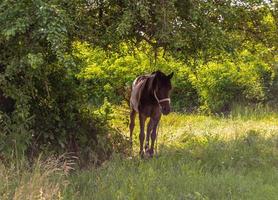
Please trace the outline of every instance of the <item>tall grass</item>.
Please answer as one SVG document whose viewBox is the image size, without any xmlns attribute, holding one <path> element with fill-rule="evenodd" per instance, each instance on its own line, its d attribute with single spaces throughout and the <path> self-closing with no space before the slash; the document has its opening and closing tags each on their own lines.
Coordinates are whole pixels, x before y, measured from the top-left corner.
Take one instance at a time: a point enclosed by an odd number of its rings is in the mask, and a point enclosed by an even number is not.
<svg viewBox="0 0 278 200">
<path fill-rule="evenodd" d="M 43 161 L 40 157 L 32 167 L 28 166 L 27 162 L 20 162 L 19 166 L 16 166 L 11 163 L 8 167 L 0 163 L 0 195 L 2 200 L 9 199 L 19 200 L 28 199 L 37 199 L 41 200 L 52 199 L 62 199 L 61 193 L 68 183 L 66 176 L 68 175 L 70 170 L 72 170 L 75 163 L 74 157 L 70 157 L 63 155 L 59 157 L 50 157 Z"/>
<path fill-rule="evenodd" d="M 262 104 L 248 105 L 249 106 L 239 104 L 235 104 L 230 114 L 230 117 L 237 118 L 242 119 L 240 120 L 247 119 L 245 120 L 254 119 L 266 119 L 268 120 L 272 119 L 276 120 L 278 116 L 278 111 L 276 107 L 271 105 L 266 104 Z"/>
<path fill-rule="evenodd" d="M 151 159 L 140 159 L 138 155 L 138 147 L 134 147 L 132 158 L 117 154 L 97 168 L 93 166 L 85 170 L 79 170 L 69 173 L 75 161 L 71 159 L 58 158 L 40 159 L 32 168 L 23 163 L 18 167 L 13 166 L 7 167 L 0 163 L 0 191 L 1 199 L 141 199 L 248 199 L 277 199 L 278 187 L 278 116 L 270 110 L 257 108 L 257 110 L 245 111 L 240 110 L 234 111 L 227 117 L 217 116 L 187 115 L 174 113 L 162 119 L 159 130 L 158 141 L 158 156 Z M 125 110 L 119 110 L 115 114 L 116 118 L 110 122 L 116 128 L 128 137 L 128 131 Z M 138 146 L 138 123 L 136 124 L 134 141 Z"/>
</svg>

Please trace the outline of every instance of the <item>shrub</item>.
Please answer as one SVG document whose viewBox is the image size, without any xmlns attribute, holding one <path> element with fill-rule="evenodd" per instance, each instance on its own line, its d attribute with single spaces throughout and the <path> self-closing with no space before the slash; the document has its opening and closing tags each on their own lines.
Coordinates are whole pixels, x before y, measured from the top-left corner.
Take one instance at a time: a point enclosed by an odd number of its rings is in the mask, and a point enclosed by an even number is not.
<svg viewBox="0 0 278 200">
<path fill-rule="evenodd" d="M 174 88 L 172 95 L 173 103 L 173 107 L 175 111 L 188 111 L 192 110 L 198 106 L 198 97 L 196 89 L 192 85 L 190 79 L 188 78 L 191 73 L 190 68 L 168 55 L 165 59 L 161 51 L 160 50 L 156 61 L 152 60 L 152 53 L 150 48 L 147 44 L 142 44 L 142 49 L 133 51 L 133 54 L 127 51 L 127 46 L 123 44 L 121 49 L 121 53 L 115 53 L 107 55 L 103 50 L 91 46 L 86 43 L 74 42 L 74 55 L 80 60 L 79 65 L 82 70 L 77 76 L 83 85 L 83 87 L 89 90 L 89 99 L 95 100 L 97 102 L 91 102 L 97 105 L 102 104 L 104 97 L 107 97 L 108 101 L 115 104 L 121 104 L 124 99 L 127 103 L 129 99 L 130 88 L 134 79 L 139 75 L 151 73 L 156 70 L 160 70 L 166 73 L 174 72 L 173 84 Z"/>
<path fill-rule="evenodd" d="M 220 111 L 226 108 L 236 98 L 238 94 L 240 94 L 242 89 L 238 82 L 240 77 L 237 71 L 237 67 L 232 63 L 228 62 L 221 64 L 211 62 L 205 65 L 201 65 L 197 70 L 195 75 L 191 75 L 190 78 L 194 86 L 197 90 L 200 97 L 201 105 L 201 110 L 206 111 Z"/>
<path fill-rule="evenodd" d="M 237 59 L 228 59 L 220 61 L 209 62 L 205 64 L 197 64 L 193 70 L 192 65 L 187 65 L 175 59 L 169 55 L 163 55 L 161 50 L 158 53 L 156 61 L 151 60 L 152 56 L 150 47 L 143 43 L 140 50 L 134 50 L 133 54 L 129 53 L 127 44 L 122 44 L 120 53 L 113 53 L 108 55 L 102 50 L 84 43 L 76 42 L 74 45 L 75 56 L 80 60 L 79 67 L 81 71 L 77 76 L 84 88 L 90 90 L 89 99 L 96 105 L 102 105 L 104 97 L 107 97 L 108 101 L 117 104 L 121 104 L 123 100 L 129 101 L 130 87 L 134 79 L 139 75 L 150 73 L 159 69 L 166 73 L 174 72 L 173 84 L 174 88 L 172 95 L 172 106 L 175 111 L 193 111 L 199 107 L 201 111 L 208 112 L 228 112 L 231 108 L 232 104 L 240 101 L 251 102 L 265 102 L 268 98 L 268 91 L 273 81 L 274 73 L 272 69 L 260 58 L 247 51 L 243 51 L 239 53 Z"/>
<path fill-rule="evenodd" d="M 236 61 L 232 61 L 226 60 L 222 62 L 211 62 L 199 66 L 194 74 L 191 74 L 190 79 L 192 81 L 192 85 L 196 88 L 200 97 L 201 105 L 200 109 L 207 112 L 221 112 L 229 111 L 233 103 L 240 102 L 265 102 L 268 98 L 268 93 L 274 77 L 274 71 L 265 63 L 254 56 L 247 52 L 243 52 L 240 56 L 240 60 Z"/>
</svg>

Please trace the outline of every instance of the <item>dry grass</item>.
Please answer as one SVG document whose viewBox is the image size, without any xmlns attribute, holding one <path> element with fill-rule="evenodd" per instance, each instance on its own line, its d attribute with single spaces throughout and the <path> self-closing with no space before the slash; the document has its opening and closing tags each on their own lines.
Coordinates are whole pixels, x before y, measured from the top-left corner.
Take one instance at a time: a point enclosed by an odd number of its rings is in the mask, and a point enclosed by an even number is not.
<svg viewBox="0 0 278 200">
<path fill-rule="evenodd" d="M 70 171 L 73 170 L 76 162 L 76 157 L 65 154 L 59 157 L 50 157 L 45 160 L 41 158 L 38 159 L 32 168 L 28 167 L 25 162 L 21 162 L 19 166 L 12 165 L 8 168 L 3 165 L 0 165 L 0 180 L 2 184 L 0 188 L 1 199 L 12 199 L 16 200 L 33 199 L 45 200 L 56 199 L 63 199 L 61 194 L 63 190 L 68 184 L 67 177 Z"/>
</svg>

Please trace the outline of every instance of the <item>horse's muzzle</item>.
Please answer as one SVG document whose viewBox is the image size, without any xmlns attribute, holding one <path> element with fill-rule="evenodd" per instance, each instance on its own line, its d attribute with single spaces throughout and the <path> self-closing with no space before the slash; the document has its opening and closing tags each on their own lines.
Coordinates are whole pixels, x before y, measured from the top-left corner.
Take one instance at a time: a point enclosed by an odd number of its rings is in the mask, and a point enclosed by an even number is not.
<svg viewBox="0 0 278 200">
<path fill-rule="evenodd" d="M 162 106 L 161 111 L 163 115 L 168 115 L 169 114 L 171 110 L 170 107 L 163 107 Z"/>
</svg>

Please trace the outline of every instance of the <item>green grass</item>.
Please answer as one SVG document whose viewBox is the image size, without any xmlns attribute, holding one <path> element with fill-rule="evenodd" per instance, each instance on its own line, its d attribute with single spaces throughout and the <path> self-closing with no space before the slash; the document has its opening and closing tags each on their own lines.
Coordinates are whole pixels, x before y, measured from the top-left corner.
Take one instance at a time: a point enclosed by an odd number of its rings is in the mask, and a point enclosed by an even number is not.
<svg viewBox="0 0 278 200">
<path fill-rule="evenodd" d="M 158 156 L 151 159 L 139 159 L 138 154 L 138 147 L 134 147 L 132 156 L 128 157 L 116 154 L 108 161 L 98 168 L 92 168 L 80 171 L 75 171 L 68 176 L 65 169 L 68 165 L 53 161 L 54 164 L 47 164 L 39 162 L 34 170 L 18 170 L 18 166 L 9 170 L 0 164 L 0 191 L 1 199 L 106 199 L 211 199 L 278 199 L 278 115 L 270 111 L 265 112 L 235 111 L 227 118 L 195 115 L 172 114 L 163 118 L 159 128 L 158 149 Z M 119 129 L 124 134 L 128 135 L 128 131 L 125 117 L 118 117 L 110 123 Z M 138 123 L 135 132 L 135 145 L 138 145 Z M 116 116 L 126 116 L 125 111 L 119 111 Z"/>
</svg>

